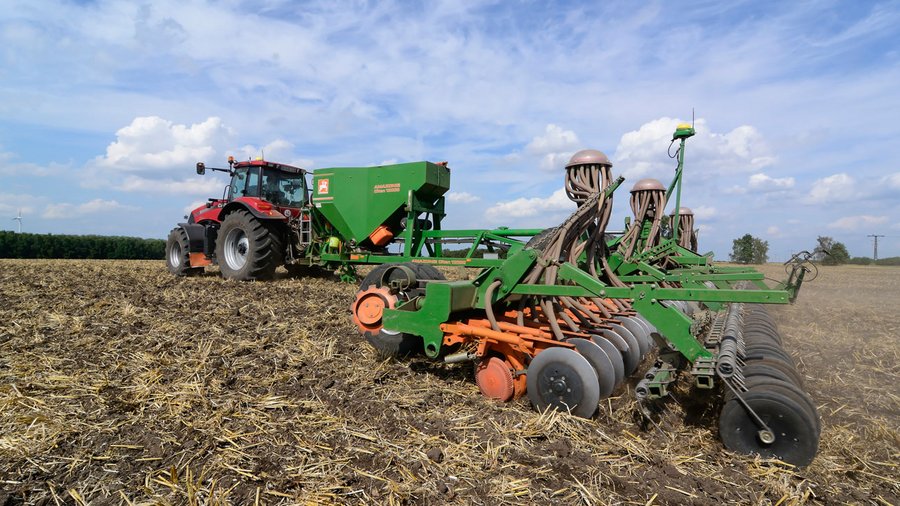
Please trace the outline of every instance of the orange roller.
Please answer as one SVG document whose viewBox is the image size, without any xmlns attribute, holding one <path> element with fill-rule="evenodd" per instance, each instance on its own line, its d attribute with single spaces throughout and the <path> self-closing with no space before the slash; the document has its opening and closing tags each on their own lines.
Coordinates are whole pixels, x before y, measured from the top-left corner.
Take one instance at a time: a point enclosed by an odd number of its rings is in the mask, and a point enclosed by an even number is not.
<svg viewBox="0 0 900 506">
<path fill-rule="evenodd" d="M 483 360 L 478 364 L 475 375 L 477 384 L 481 393 L 487 397 L 503 402 L 507 402 L 513 398 L 516 392 L 515 386 L 511 370 L 505 361 L 496 357 L 490 357 Z"/>
</svg>

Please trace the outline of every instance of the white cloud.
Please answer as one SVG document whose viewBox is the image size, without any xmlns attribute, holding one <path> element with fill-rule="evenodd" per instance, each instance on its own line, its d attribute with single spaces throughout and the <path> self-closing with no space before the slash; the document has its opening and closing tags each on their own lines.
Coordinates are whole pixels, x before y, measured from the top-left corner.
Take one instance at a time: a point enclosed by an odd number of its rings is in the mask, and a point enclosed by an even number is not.
<svg viewBox="0 0 900 506">
<path fill-rule="evenodd" d="M 699 224 L 695 226 L 698 231 L 698 236 L 701 234 L 709 234 L 715 231 L 716 229 L 714 226 L 706 224 Z"/>
<path fill-rule="evenodd" d="M 812 185 L 811 189 L 806 199 L 808 203 L 818 204 L 850 200 L 856 196 L 855 181 L 852 177 L 845 173 L 838 173 L 815 181 Z"/>
<path fill-rule="evenodd" d="M 795 184 L 795 180 L 793 177 L 775 178 L 761 172 L 751 175 L 748 181 L 748 186 L 750 189 L 757 190 L 768 193 L 769 192 L 773 192 L 782 191 L 793 188 Z"/>
<path fill-rule="evenodd" d="M 94 160 L 91 165 L 98 168 L 124 172 L 137 172 L 149 175 L 182 171 L 189 169 L 198 161 L 211 159 L 224 152 L 225 147 L 235 133 L 217 117 L 210 117 L 200 123 L 189 125 L 177 124 L 157 116 L 137 117 L 127 126 L 116 131 L 116 140 L 107 146 L 105 155 Z"/>
<path fill-rule="evenodd" d="M 716 217 L 718 213 L 715 207 L 701 205 L 693 208 L 692 209 L 695 219 L 700 220 L 708 220 Z"/>
<path fill-rule="evenodd" d="M 564 189 L 559 189 L 547 198 L 536 197 L 532 198 L 520 198 L 507 202 L 499 202 L 486 210 L 485 216 L 493 222 L 502 221 L 509 219 L 532 217 L 540 215 L 565 211 L 574 211 L 575 207 L 574 203 L 568 199 Z"/>
<path fill-rule="evenodd" d="M 891 189 L 900 190 L 900 172 L 897 172 L 884 177 L 880 181 L 880 186 L 889 188 Z"/>
<path fill-rule="evenodd" d="M 93 214 L 113 212 L 136 209 L 132 206 L 124 205 L 114 200 L 104 200 L 99 198 L 80 204 L 60 203 L 47 205 L 42 215 L 43 218 L 50 219 L 71 219 Z"/>
<path fill-rule="evenodd" d="M 449 192 L 445 197 L 449 202 L 466 203 L 471 203 L 479 201 L 480 197 L 467 192 Z"/>
<path fill-rule="evenodd" d="M 739 126 L 726 133 L 712 132 L 704 119 L 697 119 L 695 123 L 696 135 L 687 141 L 686 173 L 691 174 L 724 174 L 736 171 L 758 170 L 773 164 L 775 160 L 761 134 L 754 127 L 747 125 Z M 662 147 L 668 145 L 677 125 L 683 122 L 675 118 L 663 117 L 644 124 L 636 130 L 624 134 L 619 141 L 614 158 L 617 167 L 627 177 L 633 179 L 650 175 L 669 179 L 676 162 L 668 156 Z"/>
<path fill-rule="evenodd" d="M 543 171 L 555 171 L 563 168 L 573 154 L 581 146 L 577 135 L 572 130 L 565 130 L 561 127 L 554 124 L 548 124 L 545 128 L 544 135 L 535 136 L 525 149 L 530 154 L 540 158 L 539 166 Z"/>
<path fill-rule="evenodd" d="M 246 145 L 238 149 L 238 159 L 254 159 L 258 157 L 262 157 L 266 160 L 300 167 L 308 169 L 312 167 L 314 163 L 312 160 L 298 157 L 294 151 L 294 144 L 284 139 L 277 139 L 261 147 L 257 147 L 252 145 Z"/>
<path fill-rule="evenodd" d="M 23 216 L 33 214 L 35 210 L 34 206 L 47 199 L 26 194 L 20 194 L 0 193 L 0 223 L 4 223 L 16 216 L 20 210 Z"/>
<path fill-rule="evenodd" d="M 849 216 L 841 218 L 829 224 L 828 227 L 830 228 L 846 230 L 855 230 L 872 226 L 885 224 L 888 220 L 887 216 L 858 215 L 856 216 Z"/>
<path fill-rule="evenodd" d="M 215 178 L 198 178 L 177 180 L 169 179 L 152 179 L 136 176 L 129 176 L 113 187 L 117 190 L 128 192 L 142 192 L 164 194 L 177 194 L 219 196 L 223 192 L 224 186 L 222 181 Z"/>
<path fill-rule="evenodd" d="M 183 208 L 184 214 L 188 214 L 192 211 L 198 207 L 207 203 L 209 201 L 203 200 L 196 200 L 191 203 Z"/>
<path fill-rule="evenodd" d="M 766 231 L 767 235 L 775 238 L 779 238 L 783 236 L 783 233 L 779 227 L 772 225 L 774 226 L 769 226 Z"/>
<path fill-rule="evenodd" d="M 41 165 L 28 162 L 20 162 L 16 160 L 20 157 L 14 153 L 10 152 L 0 152 L 0 175 L 23 177 L 31 177 L 35 176 L 42 177 L 54 175 L 58 175 L 59 173 L 70 169 L 69 165 L 52 162 L 46 165 Z"/>
</svg>

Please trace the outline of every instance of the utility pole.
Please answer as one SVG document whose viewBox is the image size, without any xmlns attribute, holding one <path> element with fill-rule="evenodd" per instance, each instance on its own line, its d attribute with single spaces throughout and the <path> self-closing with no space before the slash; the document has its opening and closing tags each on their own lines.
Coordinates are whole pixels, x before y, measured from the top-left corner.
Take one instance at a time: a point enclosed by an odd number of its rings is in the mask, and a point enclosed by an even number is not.
<svg viewBox="0 0 900 506">
<path fill-rule="evenodd" d="M 874 239 L 874 260 L 877 261 L 878 259 L 878 238 L 881 237 L 886 237 L 883 235 L 871 234 L 866 237 L 873 237 Z"/>
</svg>

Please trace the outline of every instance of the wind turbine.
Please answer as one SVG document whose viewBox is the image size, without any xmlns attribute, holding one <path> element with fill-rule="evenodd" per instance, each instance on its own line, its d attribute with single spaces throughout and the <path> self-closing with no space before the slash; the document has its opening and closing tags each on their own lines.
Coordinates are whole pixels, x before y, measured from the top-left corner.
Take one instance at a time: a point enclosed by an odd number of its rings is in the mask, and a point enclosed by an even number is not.
<svg viewBox="0 0 900 506">
<path fill-rule="evenodd" d="M 13 220 L 19 222 L 17 223 L 18 227 L 18 233 L 22 233 L 22 220 L 21 209 L 19 209 L 16 217 L 13 218 Z"/>
</svg>

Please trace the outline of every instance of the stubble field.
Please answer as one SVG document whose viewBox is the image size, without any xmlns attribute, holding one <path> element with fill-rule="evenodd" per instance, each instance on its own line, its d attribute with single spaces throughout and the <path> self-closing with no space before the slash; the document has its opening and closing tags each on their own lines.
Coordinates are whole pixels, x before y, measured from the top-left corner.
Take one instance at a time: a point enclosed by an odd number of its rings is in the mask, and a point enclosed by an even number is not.
<svg viewBox="0 0 900 506">
<path fill-rule="evenodd" d="M 793 356 L 823 419 L 819 456 L 803 470 L 731 454 L 719 443 L 716 424 L 720 400 L 716 394 L 692 395 L 685 382 L 649 423 L 626 388 L 604 403 L 595 421 L 534 412 L 526 399 L 500 406 L 478 395 L 470 365 L 445 365 L 420 358 L 380 360 L 357 334 L 347 311 L 356 288 L 327 277 L 277 280 L 269 283 L 233 283 L 211 275 L 185 279 L 171 278 L 162 262 L 118 261 L 0 261 L 0 504 L 494 504 L 511 503 L 598 504 L 900 504 L 900 399 L 894 387 L 900 382 L 900 269 L 872 267 L 823 268 L 793 306 L 772 308 L 789 353 Z M 763 267 L 772 277 L 781 277 L 780 265 Z"/>
</svg>

